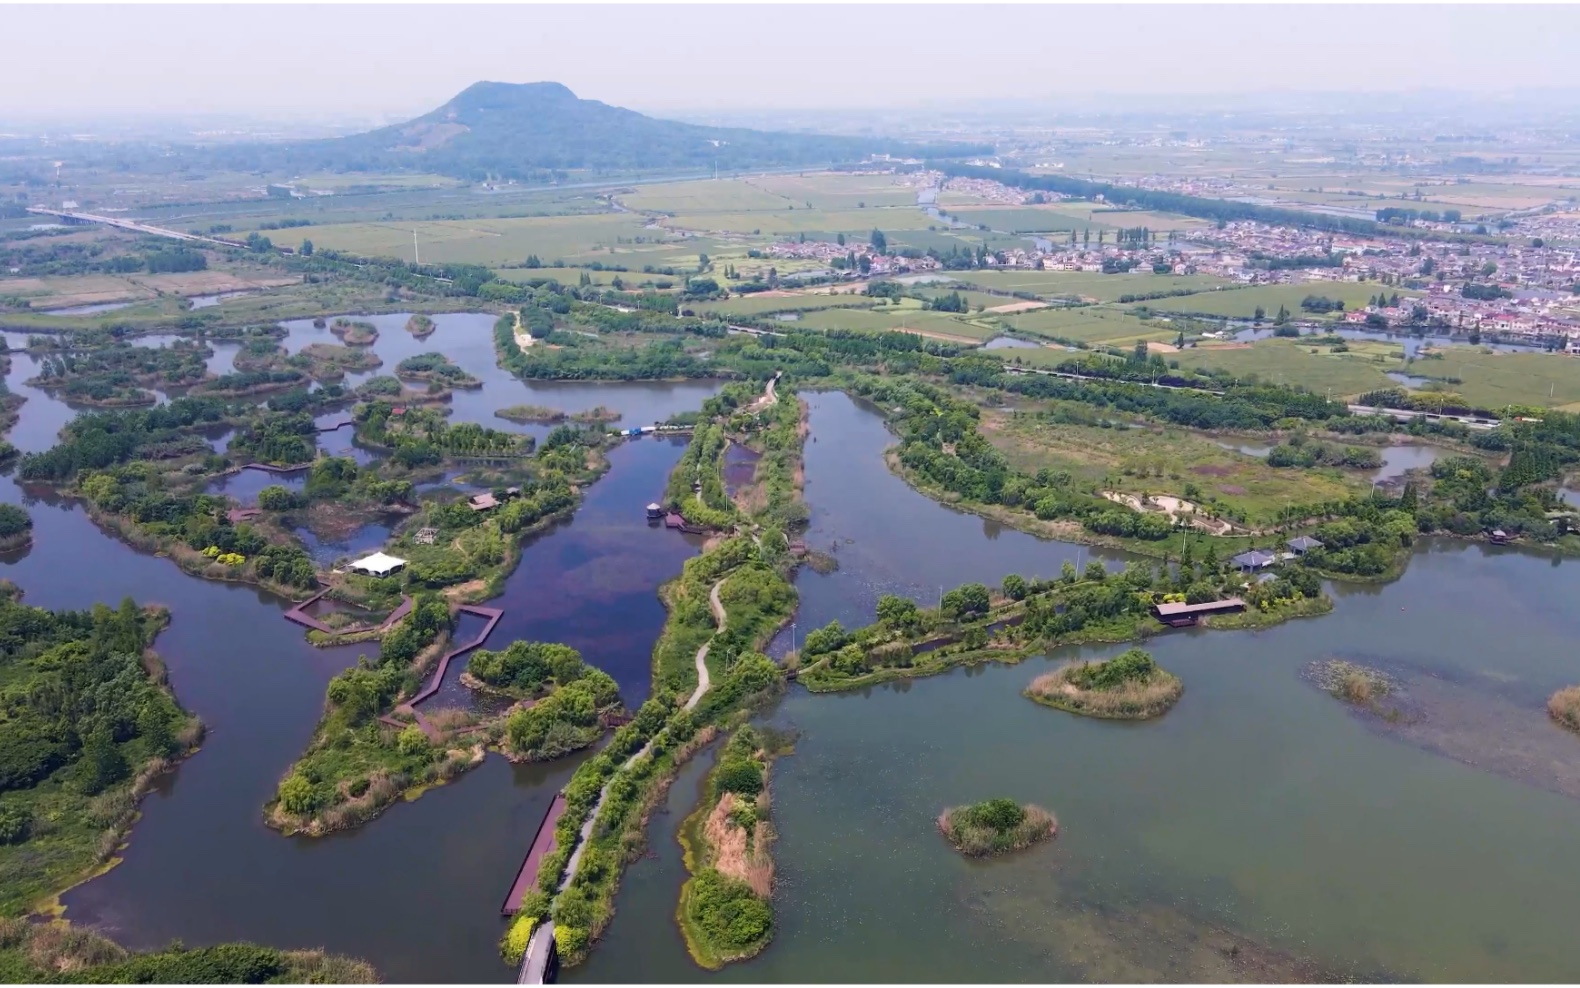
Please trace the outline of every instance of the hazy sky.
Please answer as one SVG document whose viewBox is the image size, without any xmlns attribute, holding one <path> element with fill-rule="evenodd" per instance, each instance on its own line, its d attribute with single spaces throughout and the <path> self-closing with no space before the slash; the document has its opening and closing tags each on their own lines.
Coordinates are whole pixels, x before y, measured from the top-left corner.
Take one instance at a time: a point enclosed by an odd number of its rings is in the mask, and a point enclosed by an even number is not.
<svg viewBox="0 0 1580 988">
<path fill-rule="evenodd" d="M 430 110 L 473 81 L 560 81 L 584 96 L 648 111 L 853 107 L 1099 92 L 1135 93 L 1406 90 L 1420 87 L 1491 91 L 1528 87 L 1580 88 L 1580 7 L 1376 6 L 762 6 L 367 6 L 5 6 L 0 14 L 11 43 L 0 61 L 0 118 L 232 112 L 292 118 L 377 113 L 412 115 Z"/>
</svg>

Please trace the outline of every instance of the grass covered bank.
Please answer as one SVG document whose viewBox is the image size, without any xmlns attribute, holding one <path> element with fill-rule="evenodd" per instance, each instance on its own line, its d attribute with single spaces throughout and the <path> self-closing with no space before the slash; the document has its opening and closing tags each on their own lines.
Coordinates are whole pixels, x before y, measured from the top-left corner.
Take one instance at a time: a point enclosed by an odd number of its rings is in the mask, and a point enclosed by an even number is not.
<svg viewBox="0 0 1580 988">
<path fill-rule="evenodd" d="M 148 984 L 228 983 L 233 984 L 374 984 L 379 978 L 369 963 L 319 950 L 282 950 L 240 942 L 188 949 L 175 945 L 160 951 L 131 952 L 94 932 L 60 923 L 38 925 L 20 919 L 0 919 L 0 978 L 7 984 L 51 983 Z"/>
</svg>

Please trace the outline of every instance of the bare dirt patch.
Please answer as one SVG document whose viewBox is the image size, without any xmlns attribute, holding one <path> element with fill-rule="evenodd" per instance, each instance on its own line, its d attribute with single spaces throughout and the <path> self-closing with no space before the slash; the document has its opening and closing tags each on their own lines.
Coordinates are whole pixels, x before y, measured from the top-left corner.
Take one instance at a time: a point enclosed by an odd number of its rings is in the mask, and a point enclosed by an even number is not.
<svg viewBox="0 0 1580 988">
<path fill-rule="evenodd" d="M 772 837 L 772 826 L 765 820 L 756 821 L 751 835 L 731 818 L 732 811 L 741 804 L 734 793 L 725 792 L 704 824 L 703 835 L 713 850 L 713 865 L 721 874 L 744 882 L 760 897 L 767 898 L 771 895 L 774 873 L 773 863 L 765 848 Z"/>
<path fill-rule="evenodd" d="M 1029 300 L 987 308 L 985 312 L 997 314 L 1012 314 L 1047 307 L 1048 303 Z"/>
</svg>

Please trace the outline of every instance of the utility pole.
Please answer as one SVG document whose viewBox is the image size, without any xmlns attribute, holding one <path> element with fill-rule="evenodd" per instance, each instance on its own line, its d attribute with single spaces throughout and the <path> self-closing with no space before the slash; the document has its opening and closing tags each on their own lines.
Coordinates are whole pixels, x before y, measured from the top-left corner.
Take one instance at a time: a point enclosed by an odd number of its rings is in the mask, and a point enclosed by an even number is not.
<svg viewBox="0 0 1580 988">
<path fill-rule="evenodd" d="M 420 266 L 420 256 L 418 250 L 418 245 L 417 232 L 414 227 L 412 231 L 413 239 L 414 261 L 414 266 Z"/>
</svg>

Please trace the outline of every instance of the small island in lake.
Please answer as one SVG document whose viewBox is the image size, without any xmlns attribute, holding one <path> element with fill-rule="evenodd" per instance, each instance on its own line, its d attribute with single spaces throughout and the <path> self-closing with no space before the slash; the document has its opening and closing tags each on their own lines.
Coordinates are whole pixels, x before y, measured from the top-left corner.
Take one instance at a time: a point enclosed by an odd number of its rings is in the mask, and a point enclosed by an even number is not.
<svg viewBox="0 0 1580 988">
<path fill-rule="evenodd" d="M 404 327 L 412 336 L 418 339 L 424 339 L 431 335 L 437 327 L 433 319 L 426 315 L 418 313 L 411 316 Z"/>
<path fill-rule="evenodd" d="M 451 388 L 473 389 L 482 387 L 482 381 L 454 364 L 443 354 L 429 352 L 406 358 L 397 365 L 396 376 L 403 379 L 422 380 L 436 382 Z"/>
<path fill-rule="evenodd" d="M 621 413 L 600 405 L 594 408 L 574 413 L 569 413 L 548 407 L 528 404 L 523 404 L 500 409 L 495 412 L 496 417 L 520 424 L 540 423 L 545 424 L 555 424 L 567 421 L 586 424 L 606 424 L 618 421 L 621 417 Z"/>
<path fill-rule="evenodd" d="M 1561 725 L 1573 731 L 1580 732 L 1580 686 L 1571 686 L 1559 690 L 1552 695 L 1547 703 L 1550 716 Z"/>
<path fill-rule="evenodd" d="M 1024 692 L 1027 697 L 1039 703 L 1082 715 L 1113 719 L 1146 719 L 1164 714 L 1182 696 L 1183 686 L 1177 677 L 1157 666 L 1149 652 L 1132 648 L 1107 661 L 1075 663 L 1037 677 Z"/>
<path fill-rule="evenodd" d="M 342 339 L 347 346 L 367 346 L 373 344 L 378 338 L 377 328 L 370 322 L 337 318 L 330 327 L 331 332 Z"/>
<path fill-rule="evenodd" d="M 678 833 L 689 877 L 683 885 L 676 916 L 692 959 L 707 970 L 718 970 L 726 964 L 755 956 L 769 944 L 774 928 L 772 905 L 774 866 L 770 849 L 776 834 L 771 821 L 768 779 L 773 759 L 789 751 L 791 738 L 766 729 L 744 725 L 728 740 L 707 780 L 704 797 Z"/>
<path fill-rule="evenodd" d="M 937 822 L 940 831 L 959 852 L 974 857 L 983 857 L 1021 850 L 1057 834 L 1057 821 L 1053 814 L 1030 803 L 1022 806 L 1007 798 L 996 798 L 979 803 L 947 809 L 940 814 Z"/>
</svg>

